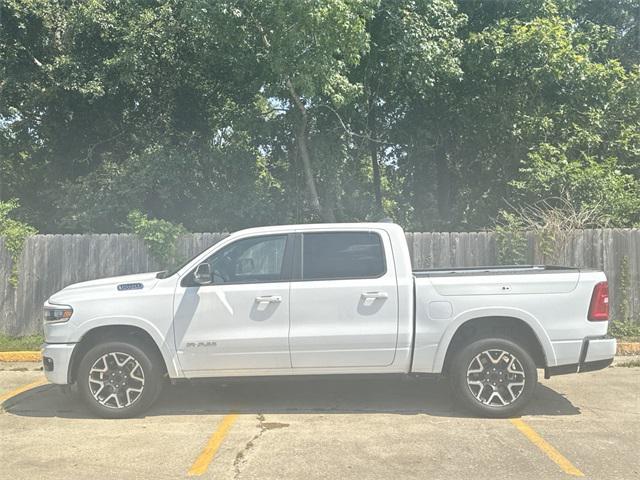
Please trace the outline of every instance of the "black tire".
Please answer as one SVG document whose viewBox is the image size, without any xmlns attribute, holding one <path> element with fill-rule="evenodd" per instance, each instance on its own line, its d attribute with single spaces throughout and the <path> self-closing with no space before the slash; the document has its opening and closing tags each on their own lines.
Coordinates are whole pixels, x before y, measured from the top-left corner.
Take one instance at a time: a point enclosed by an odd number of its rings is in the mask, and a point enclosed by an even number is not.
<svg viewBox="0 0 640 480">
<path fill-rule="evenodd" d="M 157 354 L 150 353 L 148 348 L 143 345 L 129 341 L 110 341 L 96 345 L 88 350 L 80 361 L 76 377 L 78 393 L 91 412 L 102 418 L 129 418 L 139 415 L 148 409 L 155 401 L 159 395 L 163 384 L 163 372 L 161 362 Z M 120 375 L 119 379 L 123 382 L 115 387 L 111 385 L 106 385 L 107 390 L 101 395 L 104 397 L 117 392 L 118 399 L 113 398 L 105 403 L 101 403 L 91 390 L 97 391 L 101 384 L 89 383 L 90 373 L 93 367 L 108 368 L 109 375 Z M 122 362 L 129 356 L 134 360 L 129 360 L 121 367 L 114 367 L 113 358 Z M 128 387 L 133 387 L 141 389 L 141 393 L 127 391 Z M 102 380 L 102 376 L 94 371 L 91 378 Z M 131 378 L 143 378 L 141 382 Z M 105 362 L 112 367 L 105 367 Z M 133 368 L 135 371 L 126 371 Z M 135 363 L 139 364 L 139 370 Z"/>
<path fill-rule="evenodd" d="M 525 407 L 532 398 L 537 382 L 537 371 L 535 363 L 529 352 L 513 340 L 501 338 L 485 338 L 476 340 L 462 348 L 454 357 L 449 371 L 451 388 L 456 398 L 464 408 L 479 416 L 495 418 L 502 418 L 515 416 Z M 468 379 L 468 371 L 482 369 L 481 372 L 470 373 Z M 524 376 L 524 386 L 516 386 L 521 380 Z M 494 365 L 488 355 L 494 360 L 500 358 L 499 362 Z M 500 351 L 508 352 L 503 356 Z M 492 397 L 491 403 L 485 403 Z M 523 373 L 512 373 L 520 370 Z M 505 399 L 508 403 L 504 404 Z"/>
</svg>

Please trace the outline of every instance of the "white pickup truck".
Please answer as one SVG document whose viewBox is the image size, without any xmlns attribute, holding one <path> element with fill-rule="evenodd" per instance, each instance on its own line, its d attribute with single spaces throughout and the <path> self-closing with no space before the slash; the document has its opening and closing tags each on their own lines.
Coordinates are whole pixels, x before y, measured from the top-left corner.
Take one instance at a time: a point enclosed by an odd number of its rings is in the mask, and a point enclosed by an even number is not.
<svg viewBox="0 0 640 480">
<path fill-rule="evenodd" d="M 155 401 L 166 379 L 279 375 L 352 374 L 443 374 L 449 378 L 456 397 L 477 415 L 512 416 L 530 401 L 537 381 L 537 368 L 545 369 L 545 376 L 601 369 L 612 363 L 617 341 L 608 337 L 608 289 L 605 274 L 596 271 L 544 266 L 447 269 L 413 271 L 402 227 L 386 223 L 356 223 L 261 227 L 236 232 L 172 272 L 151 273 L 95 280 L 71 285 L 51 296 L 44 306 L 43 366 L 50 383 L 77 384 L 77 390 L 94 414 L 110 418 L 138 415 Z"/>
</svg>

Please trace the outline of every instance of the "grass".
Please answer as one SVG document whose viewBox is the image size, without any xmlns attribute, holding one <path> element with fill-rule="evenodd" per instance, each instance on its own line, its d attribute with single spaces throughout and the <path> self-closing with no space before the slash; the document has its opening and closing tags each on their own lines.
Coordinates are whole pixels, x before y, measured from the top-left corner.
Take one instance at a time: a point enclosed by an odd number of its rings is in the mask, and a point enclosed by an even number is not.
<svg viewBox="0 0 640 480">
<path fill-rule="evenodd" d="M 34 335 L 19 337 L 12 337 L 0 334 L 0 352 L 15 351 L 35 351 L 39 350 L 41 345 L 44 341 L 44 337 L 41 335 Z"/>
<path fill-rule="evenodd" d="M 622 362 L 616 365 L 616 366 L 621 367 L 640 367 L 640 359 L 634 359 L 627 362 Z"/>
</svg>

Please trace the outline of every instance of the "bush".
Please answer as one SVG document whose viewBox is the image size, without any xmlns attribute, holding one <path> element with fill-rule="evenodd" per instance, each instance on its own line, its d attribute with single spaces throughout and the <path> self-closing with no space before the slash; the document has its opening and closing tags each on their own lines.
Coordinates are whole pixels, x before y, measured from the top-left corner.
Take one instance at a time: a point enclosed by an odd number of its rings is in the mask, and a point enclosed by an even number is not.
<svg viewBox="0 0 640 480">
<path fill-rule="evenodd" d="M 502 265 L 521 265 L 526 263 L 527 257 L 527 250 L 526 227 L 524 222 L 517 213 L 501 210 L 494 229 L 496 237 L 498 263 Z"/>
<path fill-rule="evenodd" d="M 147 246 L 152 257 L 158 261 L 162 268 L 169 268 L 180 262 L 176 254 L 177 238 L 188 231 L 180 224 L 174 224 L 166 220 L 160 219 L 150 219 L 144 214 L 138 210 L 134 210 L 129 213 L 127 217 L 131 231 L 142 238 Z"/>
<path fill-rule="evenodd" d="M 568 156 L 564 148 L 558 148 L 544 143 L 535 151 L 530 153 L 527 166 L 520 169 L 520 179 L 511 183 L 518 198 L 517 203 L 521 205 L 535 203 L 542 199 L 560 199 L 559 207 L 566 208 L 567 203 L 577 212 L 591 212 L 601 219 L 606 219 L 607 227 L 628 227 L 640 221 L 640 181 L 618 164 L 616 158 L 607 158 L 598 162 L 594 157 L 584 156 L 580 159 L 573 159 Z M 548 202 L 554 207 L 556 202 L 552 200 Z"/>
<path fill-rule="evenodd" d="M 4 237 L 5 241 L 5 246 L 9 252 L 12 262 L 12 271 L 9 278 L 9 283 L 15 288 L 18 283 L 18 264 L 26 238 L 36 234 L 37 230 L 33 227 L 23 222 L 8 217 L 11 212 L 19 207 L 19 202 L 15 199 L 4 202 L 0 202 L 0 237 Z"/>
<path fill-rule="evenodd" d="M 640 339 L 640 323 L 633 323 L 629 321 L 623 321 L 615 320 L 610 323 L 609 330 L 609 334 L 614 337 L 618 338 L 631 339 Z"/>
<path fill-rule="evenodd" d="M 500 264 L 524 264 L 527 259 L 527 232 L 532 232 L 535 236 L 538 260 L 548 264 L 555 264 L 560 263 L 565 249 L 569 243 L 573 231 L 588 228 L 602 228 L 608 225 L 609 217 L 601 213 L 597 207 L 577 206 L 568 198 L 548 198 L 519 208 L 511 207 L 511 211 L 501 210 L 495 224 L 498 258 Z"/>
</svg>

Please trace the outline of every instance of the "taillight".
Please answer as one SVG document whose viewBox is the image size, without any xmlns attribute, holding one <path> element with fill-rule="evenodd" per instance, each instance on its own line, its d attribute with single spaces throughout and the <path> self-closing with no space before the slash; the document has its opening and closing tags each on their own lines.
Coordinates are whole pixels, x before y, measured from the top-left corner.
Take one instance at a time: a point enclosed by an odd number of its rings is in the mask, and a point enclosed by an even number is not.
<svg viewBox="0 0 640 480">
<path fill-rule="evenodd" d="M 601 282 L 595 285 L 591 299 L 588 316 L 588 320 L 593 321 L 607 321 L 609 318 L 609 305 L 608 286 L 608 282 Z"/>
</svg>

